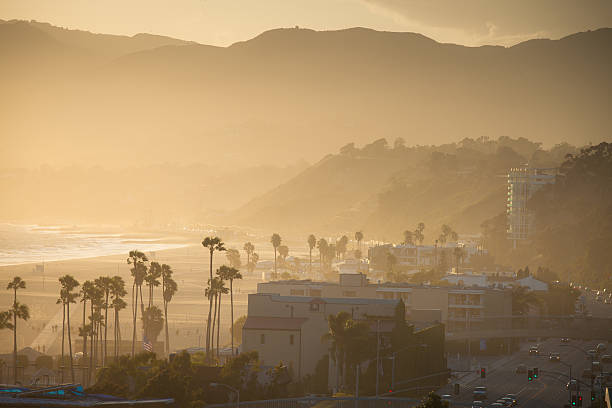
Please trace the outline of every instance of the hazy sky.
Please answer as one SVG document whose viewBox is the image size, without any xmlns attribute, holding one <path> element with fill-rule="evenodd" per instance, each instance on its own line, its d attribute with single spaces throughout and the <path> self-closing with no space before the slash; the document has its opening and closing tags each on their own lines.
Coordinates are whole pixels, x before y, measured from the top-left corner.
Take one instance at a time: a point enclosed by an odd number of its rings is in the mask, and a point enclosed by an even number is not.
<svg viewBox="0 0 612 408">
<path fill-rule="evenodd" d="M 381 30 L 418 32 L 442 42 L 453 42 L 467 45 L 498 44 L 508 45 L 536 37 L 558 38 L 574 32 L 612 26 L 612 0 L 0 0 L 0 19 L 32 19 L 70 28 L 76 28 L 96 32 L 132 35 L 141 32 L 160 34 L 215 45 L 226 45 L 251 38 L 266 30 L 281 27 L 299 26 L 321 30 L 361 26 Z"/>
</svg>

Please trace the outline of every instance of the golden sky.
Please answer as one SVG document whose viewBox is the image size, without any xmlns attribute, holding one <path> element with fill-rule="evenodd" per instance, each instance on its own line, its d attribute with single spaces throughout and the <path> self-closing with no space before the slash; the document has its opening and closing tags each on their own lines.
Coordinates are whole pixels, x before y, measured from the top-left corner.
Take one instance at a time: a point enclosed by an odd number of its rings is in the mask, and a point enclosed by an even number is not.
<svg viewBox="0 0 612 408">
<path fill-rule="evenodd" d="M 558 38 L 575 32 L 612 26 L 612 0 L 0 0 L 0 19 L 32 19 L 70 28 L 76 28 L 95 32 L 131 35 L 142 32 L 165 35 L 207 44 L 225 46 L 235 42 L 249 39 L 266 30 L 297 25 L 318 30 L 329 30 L 360 26 L 380 30 L 418 32 L 441 42 L 450 42 L 468 45 L 496 44 L 509 45 L 531 38 Z"/>
</svg>

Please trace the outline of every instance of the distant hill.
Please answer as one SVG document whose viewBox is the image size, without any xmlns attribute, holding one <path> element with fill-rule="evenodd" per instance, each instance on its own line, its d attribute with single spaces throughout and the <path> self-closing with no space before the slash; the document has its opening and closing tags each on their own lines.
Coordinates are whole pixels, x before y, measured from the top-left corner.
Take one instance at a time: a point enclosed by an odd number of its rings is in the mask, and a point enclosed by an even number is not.
<svg viewBox="0 0 612 408">
<path fill-rule="evenodd" d="M 467 137 L 507 135 L 541 141 L 548 147 L 562 140 L 578 145 L 610 139 L 612 73 L 612 28 L 580 33 L 558 40 L 533 40 L 510 47 L 469 47 L 438 43 L 419 34 L 383 32 L 360 28 L 335 31 L 316 31 L 305 29 L 276 29 L 224 49 L 146 34 L 127 37 L 68 30 L 37 22 L 9 21 L 0 23 L 0 86 L 4 92 L 0 104 L 0 133 L 3 139 L 0 162 L 7 167 L 76 163 L 121 167 L 127 163 L 152 164 L 162 161 L 235 165 L 241 167 L 263 164 L 284 165 L 302 158 L 313 161 L 349 142 L 364 144 L 381 137 L 403 137 L 409 145 L 442 144 Z"/>
<path fill-rule="evenodd" d="M 359 149 L 352 144 L 344 146 L 338 154 L 330 155 L 283 184 L 256 198 L 228 216 L 236 224 L 300 233 L 331 234 L 363 230 L 368 238 L 397 242 L 401 241 L 403 230 L 414 230 L 420 221 L 426 224 L 425 234 L 427 243 L 439 237 L 441 224 L 449 224 L 460 233 L 480 233 L 482 222 L 504 211 L 507 191 L 506 176 L 508 168 L 529 162 L 532 166 L 549 167 L 558 166 L 567 154 L 577 153 L 577 149 L 564 143 L 549 149 L 543 149 L 540 144 L 524 139 L 502 137 L 496 140 L 486 138 L 466 139 L 457 143 L 435 146 L 406 147 L 400 138 L 391 147 L 383 138 Z"/>
</svg>

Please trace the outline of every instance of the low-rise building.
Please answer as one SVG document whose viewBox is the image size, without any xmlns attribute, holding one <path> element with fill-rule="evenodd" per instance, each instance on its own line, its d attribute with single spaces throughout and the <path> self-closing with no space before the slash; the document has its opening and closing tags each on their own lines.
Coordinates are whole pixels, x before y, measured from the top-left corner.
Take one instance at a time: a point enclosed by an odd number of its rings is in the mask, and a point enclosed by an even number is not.
<svg viewBox="0 0 612 408">
<path fill-rule="evenodd" d="M 288 367 L 294 378 L 300 379 L 305 375 L 314 373 L 317 363 L 328 353 L 329 344 L 321 339 L 329 329 L 327 317 L 343 311 L 349 313 L 354 320 L 368 320 L 371 316 L 392 319 L 398 302 L 394 300 L 353 298 L 326 298 L 307 296 L 284 296 L 274 293 L 259 293 L 248 295 L 248 316 L 243 328 L 242 351 L 257 351 L 263 366 L 274 366 L 281 362 Z"/>
</svg>

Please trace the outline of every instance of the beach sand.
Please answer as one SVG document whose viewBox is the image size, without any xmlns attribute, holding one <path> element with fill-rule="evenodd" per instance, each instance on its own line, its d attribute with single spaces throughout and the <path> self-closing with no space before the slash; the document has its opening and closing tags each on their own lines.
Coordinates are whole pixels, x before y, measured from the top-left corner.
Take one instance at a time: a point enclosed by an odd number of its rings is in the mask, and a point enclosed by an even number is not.
<svg viewBox="0 0 612 408">
<path fill-rule="evenodd" d="M 14 276 L 21 276 L 27 283 L 27 289 L 18 291 L 18 300 L 30 306 L 31 318 L 28 322 L 19 321 L 18 340 L 18 347 L 30 346 L 43 352 L 43 344 L 32 344 L 37 337 L 44 345 L 45 351 L 54 354 L 59 352 L 60 341 L 56 341 L 61 331 L 61 306 L 56 304 L 59 292 L 59 277 L 66 274 L 71 274 L 81 283 L 87 279 L 92 280 L 100 276 L 123 276 L 129 293 L 125 300 L 131 305 L 131 282 L 130 267 L 126 262 L 127 254 L 61 261 L 45 262 L 44 276 L 34 271 L 34 264 L 25 264 L 0 267 L 0 280 L 3 286 Z M 156 251 L 152 260 L 168 264 L 174 269 L 174 277 L 178 284 L 178 292 L 169 306 L 169 328 L 171 349 L 177 349 L 205 345 L 202 336 L 208 311 L 208 304 L 203 292 L 209 275 L 209 252 L 198 243 L 187 247 Z M 257 283 L 261 281 L 260 276 L 247 276 L 246 268 L 242 268 L 243 280 L 234 282 L 234 315 L 235 319 L 247 313 L 247 294 L 256 292 Z M 230 344 L 230 298 L 228 294 L 222 298 L 220 339 L 223 345 Z M 123 340 L 131 340 L 132 324 L 130 306 L 121 311 L 121 331 Z M 78 328 L 82 323 L 82 303 L 71 305 L 71 324 L 73 328 L 73 340 L 77 336 Z M 60 328 L 52 340 L 40 338 L 39 334 L 53 317 Z M 2 330 L 0 334 L 0 353 L 12 351 L 12 331 Z M 0 310 L 6 310 L 12 303 L 12 292 L 3 289 L 0 293 Z M 213 271 L 227 261 L 224 253 L 215 253 L 213 260 Z M 258 252 L 263 259 L 272 259 L 270 247 Z M 155 289 L 154 301 L 156 305 L 161 306 L 161 289 Z M 242 248 L 242 244 L 235 243 L 226 247 Z M 141 325 L 139 321 L 137 331 L 139 340 L 141 333 Z M 246 264 L 246 254 L 242 251 L 243 264 Z M 163 332 L 158 339 L 163 341 Z M 147 301 L 147 292 L 143 289 Z M 113 335 L 109 332 L 109 339 Z"/>
</svg>

